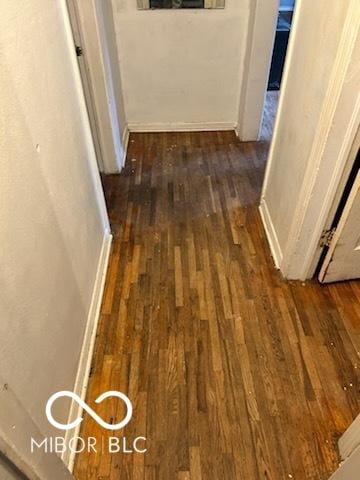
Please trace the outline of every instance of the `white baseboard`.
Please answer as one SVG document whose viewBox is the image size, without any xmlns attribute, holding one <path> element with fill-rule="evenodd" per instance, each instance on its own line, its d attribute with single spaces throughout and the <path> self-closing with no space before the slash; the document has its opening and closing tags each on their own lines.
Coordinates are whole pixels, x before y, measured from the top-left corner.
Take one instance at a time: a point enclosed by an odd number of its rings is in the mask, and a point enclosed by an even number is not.
<svg viewBox="0 0 360 480">
<path fill-rule="evenodd" d="M 357 417 L 345 432 L 339 440 L 338 444 L 339 446 L 339 450 L 341 459 L 344 460 L 350 456 L 356 448 L 360 447 L 360 413 Z"/>
<path fill-rule="evenodd" d="M 95 282 L 87 322 L 78 368 L 77 375 L 73 391 L 84 400 L 86 395 L 96 335 L 101 306 L 110 254 L 112 239 L 112 235 L 107 230 L 104 234 Z M 72 401 L 69 413 L 68 424 L 82 415 L 82 409 L 77 402 Z M 75 459 L 75 454 L 69 452 L 67 448 L 66 451 L 62 456 L 63 461 L 72 472 Z M 75 429 L 66 431 L 65 438 L 66 445 L 69 439 L 78 435 L 80 429 L 80 425 Z"/>
<path fill-rule="evenodd" d="M 264 227 L 271 252 L 276 268 L 279 269 L 282 262 L 283 257 L 282 252 L 274 226 L 272 221 L 271 216 L 264 199 L 262 199 L 259 209 L 261 217 Z"/>
<path fill-rule="evenodd" d="M 122 137 L 123 153 L 122 164 L 122 168 L 124 168 L 126 159 L 129 141 L 130 132 L 128 126 L 129 125 L 126 125 Z"/>
<path fill-rule="evenodd" d="M 234 123 L 230 122 L 209 123 L 203 122 L 205 123 L 156 123 L 152 124 L 134 123 L 129 123 L 128 126 L 130 132 L 141 132 L 145 133 L 150 132 L 177 132 L 200 131 L 219 131 L 234 130 L 236 126 Z"/>
</svg>

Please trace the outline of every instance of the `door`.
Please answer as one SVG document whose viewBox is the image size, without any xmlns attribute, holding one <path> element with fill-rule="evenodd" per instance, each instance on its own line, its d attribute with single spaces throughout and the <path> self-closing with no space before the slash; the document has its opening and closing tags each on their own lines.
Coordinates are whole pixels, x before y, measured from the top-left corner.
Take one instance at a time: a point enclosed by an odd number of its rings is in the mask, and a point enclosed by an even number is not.
<svg viewBox="0 0 360 480">
<path fill-rule="evenodd" d="M 360 182 L 359 153 L 355 163 L 355 168 L 353 178 L 354 178 L 338 223 L 335 230 L 319 274 L 319 281 L 325 283 L 360 278 Z"/>
<path fill-rule="evenodd" d="M 67 0 L 69 16 L 73 34 L 76 51 L 77 52 L 79 68 L 82 82 L 86 105 L 88 113 L 95 151 L 99 169 L 101 172 L 104 170 L 103 165 L 102 154 L 100 144 L 98 124 L 94 101 L 86 57 L 82 47 L 84 44 L 81 31 L 78 11 L 77 0 Z"/>
</svg>

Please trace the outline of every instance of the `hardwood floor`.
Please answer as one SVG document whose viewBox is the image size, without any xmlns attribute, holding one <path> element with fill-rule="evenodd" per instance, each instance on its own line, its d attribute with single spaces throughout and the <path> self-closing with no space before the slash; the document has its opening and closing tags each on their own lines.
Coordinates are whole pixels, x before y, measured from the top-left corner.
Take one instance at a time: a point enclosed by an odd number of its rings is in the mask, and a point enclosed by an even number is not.
<svg viewBox="0 0 360 480">
<path fill-rule="evenodd" d="M 123 419 L 122 404 L 108 399 L 98 406 L 93 401 L 106 390 L 120 390 L 128 395 L 134 405 L 133 418 L 120 432 L 107 432 L 86 414 L 81 433 L 83 437 L 93 436 L 102 441 L 112 435 L 124 436 L 131 442 L 136 436 L 147 436 L 147 453 L 110 453 L 106 450 L 78 455 L 75 470 L 76 479 L 189 480 L 278 480 L 292 478 L 296 480 L 326 480 L 338 465 L 336 446 L 337 439 L 359 412 L 360 285 L 357 281 L 321 286 L 315 281 L 306 284 L 285 281 L 274 268 L 257 208 L 267 150 L 267 143 L 240 143 L 232 132 L 209 133 L 131 134 L 126 167 L 122 174 L 105 177 L 105 187 L 114 240 L 87 398 L 87 402 L 108 423 Z"/>
</svg>

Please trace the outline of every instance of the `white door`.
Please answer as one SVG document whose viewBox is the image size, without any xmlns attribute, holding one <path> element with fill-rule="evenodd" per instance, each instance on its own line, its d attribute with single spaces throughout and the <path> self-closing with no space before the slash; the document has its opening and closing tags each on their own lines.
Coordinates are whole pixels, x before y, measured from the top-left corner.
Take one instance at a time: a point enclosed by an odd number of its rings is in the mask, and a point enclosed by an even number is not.
<svg viewBox="0 0 360 480">
<path fill-rule="evenodd" d="M 67 0 L 68 9 L 71 26 L 76 50 L 77 51 L 79 68 L 89 119 L 98 166 L 101 172 L 104 170 L 103 165 L 102 154 L 100 145 L 98 122 L 90 79 L 89 69 L 86 58 L 86 54 L 83 50 L 84 41 L 81 29 L 81 24 L 79 18 L 78 6 L 76 0 Z"/>
<path fill-rule="evenodd" d="M 319 275 L 320 282 L 325 283 L 360 278 L 360 171 L 359 169 L 338 224 L 331 242 Z"/>
</svg>

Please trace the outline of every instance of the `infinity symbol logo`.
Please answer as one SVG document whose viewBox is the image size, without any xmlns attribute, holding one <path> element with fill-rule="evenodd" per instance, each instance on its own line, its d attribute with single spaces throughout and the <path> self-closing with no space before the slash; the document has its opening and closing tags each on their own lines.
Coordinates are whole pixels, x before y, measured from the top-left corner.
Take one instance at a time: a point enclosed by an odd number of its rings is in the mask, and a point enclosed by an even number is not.
<svg viewBox="0 0 360 480">
<path fill-rule="evenodd" d="M 52 395 L 49 399 L 46 405 L 46 415 L 49 422 L 55 427 L 61 430 L 69 430 L 75 428 L 82 422 L 83 418 L 81 417 L 68 424 L 61 424 L 54 419 L 52 413 L 52 407 L 54 402 L 59 398 L 64 397 L 68 397 L 76 401 L 96 422 L 104 428 L 110 430 L 116 430 L 125 427 L 131 419 L 133 410 L 131 401 L 126 395 L 121 392 L 115 391 L 107 391 L 100 395 L 94 402 L 98 404 L 110 397 L 117 397 L 126 403 L 127 411 L 126 415 L 122 421 L 116 424 L 110 424 L 106 422 L 77 395 L 75 393 L 68 391 L 61 391 Z"/>
</svg>

